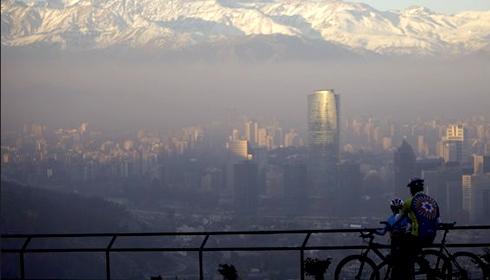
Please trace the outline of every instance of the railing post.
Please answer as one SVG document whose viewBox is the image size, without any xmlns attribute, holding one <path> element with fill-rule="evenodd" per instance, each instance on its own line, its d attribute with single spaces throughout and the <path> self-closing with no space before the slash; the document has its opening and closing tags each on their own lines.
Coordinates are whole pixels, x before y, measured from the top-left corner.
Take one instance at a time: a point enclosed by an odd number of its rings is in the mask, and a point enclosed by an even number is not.
<svg viewBox="0 0 490 280">
<path fill-rule="evenodd" d="M 305 279 L 304 270 L 304 250 L 311 235 L 311 232 L 308 232 L 302 244 L 300 251 L 300 266 L 301 280 L 303 280 Z"/>
<path fill-rule="evenodd" d="M 106 276 L 106 280 L 110 280 L 111 279 L 111 275 L 110 258 L 110 251 L 117 237 L 115 234 L 111 239 L 107 247 L 106 248 L 105 252 Z"/>
<path fill-rule="evenodd" d="M 31 240 L 31 237 L 28 237 L 25 241 L 21 249 L 20 256 L 19 254 L 20 267 L 19 265 L 20 273 L 20 279 L 24 280 L 25 278 L 25 261 L 24 259 L 25 251 L 27 248 L 27 247 Z"/>
<path fill-rule="evenodd" d="M 207 234 L 203 240 L 199 249 L 199 279 L 202 280 L 204 279 L 203 262 L 203 250 L 206 244 L 209 237 L 209 234 Z"/>
</svg>

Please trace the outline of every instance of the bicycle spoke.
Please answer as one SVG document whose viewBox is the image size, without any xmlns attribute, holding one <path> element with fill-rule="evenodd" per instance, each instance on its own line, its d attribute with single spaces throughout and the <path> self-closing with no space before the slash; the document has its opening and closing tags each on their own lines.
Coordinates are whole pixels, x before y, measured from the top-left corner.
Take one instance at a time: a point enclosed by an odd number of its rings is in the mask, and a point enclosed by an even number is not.
<svg viewBox="0 0 490 280">
<path fill-rule="evenodd" d="M 340 262 L 337 268 L 336 273 L 336 278 L 334 279 L 340 280 L 355 279 L 364 280 L 378 279 L 376 267 L 373 261 L 364 257 L 353 255 L 355 256 L 350 256 Z"/>
<path fill-rule="evenodd" d="M 468 252 L 459 252 L 454 254 L 455 267 L 453 275 L 456 279 L 469 279 L 467 280 L 476 279 L 485 279 L 484 269 L 481 262 L 476 255 Z"/>
</svg>

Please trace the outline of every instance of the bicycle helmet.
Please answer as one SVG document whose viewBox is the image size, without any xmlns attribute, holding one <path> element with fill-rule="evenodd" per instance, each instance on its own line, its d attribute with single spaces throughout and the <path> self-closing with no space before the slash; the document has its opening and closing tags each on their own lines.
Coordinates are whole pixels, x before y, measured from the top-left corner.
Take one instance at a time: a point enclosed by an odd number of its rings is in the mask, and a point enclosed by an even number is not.
<svg viewBox="0 0 490 280">
<path fill-rule="evenodd" d="M 411 187 L 409 188 L 416 187 L 423 187 L 424 185 L 424 179 L 419 178 L 417 177 L 413 177 L 412 179 L 411 177 L 409 184 L 408 182 L 407 187 Z"/>
<path fill-rule="evenodd" d="M 400 198 L 396 198 L 392 200 L 391 199 L 390 206 L 393 207 L 398 208 L 402 208 L 404 203 Z"/>
</svg>

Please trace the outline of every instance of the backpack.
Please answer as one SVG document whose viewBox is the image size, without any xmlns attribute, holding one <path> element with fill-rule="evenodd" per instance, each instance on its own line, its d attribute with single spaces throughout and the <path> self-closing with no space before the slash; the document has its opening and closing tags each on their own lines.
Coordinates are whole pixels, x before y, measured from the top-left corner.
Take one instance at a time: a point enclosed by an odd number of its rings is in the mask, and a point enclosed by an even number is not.
<svg viewBox="0 0 490 280">
<path fill-rule="evenodd" d="M 432 243 L 435 238 L 437 232 L 439 216 L 439 207 L 436 201 L 431 197 L 423 193 L 418 193 L 413 197 L 412 201 L 411 208 L 417 220 L 418 226 L 418 234 L 419 240 L 423 242 Z"/>
</svg>

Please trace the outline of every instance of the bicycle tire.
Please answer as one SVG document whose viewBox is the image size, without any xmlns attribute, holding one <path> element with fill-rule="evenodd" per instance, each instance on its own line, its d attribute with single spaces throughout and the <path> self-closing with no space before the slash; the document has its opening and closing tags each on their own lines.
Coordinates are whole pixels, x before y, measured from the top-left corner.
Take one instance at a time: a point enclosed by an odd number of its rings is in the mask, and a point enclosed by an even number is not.
<svg viewBox="0 0 490 280">
<path fill-rule="evenodd" d="M 411 278 L 412 279 L 431 279 L 435 280 L 437 279 L 444 280 L 448 277 L 444 276 L 433 275 L 428 271 L 423 271 L 419 268 L 424 266 L 423 261 L 423 256 L 419 255 L 415 261 L 414 266 L 413 274 Z M 392 265 L 389 263 L 393 260 L 384 260 L 379 264 L 378 264 L 377 268 L 379 275 L 379 279 L 382 280 L 389 280 L 391 279 L 391 275 Z M 414 268 L 418 266 L 418 269 Z"/>
<path fill-rule="evenodd" d="M 390 276 L 392 267 L 390 263 L 392 261 L 390 260 L 384 260 L 378 265 L 377 266 L 377 270 L 379 275 L 379 279 L 382 280 L 387 280 L 391 279 Z"/>
<path fill-rule="evenodd" d="M 485 265 L 481 259 L 476 255 L 470 252 L 460 251 L 452 254 L 452 259 L 461 267 L 456 267 L 455 271 L 453 272 L 453 276 L 456 276 L 456 279 L 472 280 L 475 279 L 489 279 L 490 277 L 487 273 Z M 463 269 L 464 271 L 459 270 Z"/>
<path fill-rule="evenodd" d="M 379 280 L 379 275 L 376 264 L 370 258 L 360 255 L 350 255 L 340 261 L 336 268 L 335 273 L 335 280 L 356 279 L 360 280 L 363 279 L 375 280 Z M 363 275 L 361 271 L 355 271 L 357 267 L 361 268 L 360 267 L 363 263 L 364 267 L 369 266 L 370 271 L 363 269 L 365 272 Z M 358 275 L 354 275 L 355 272 Z"/>
<path fill-rule="evenodd" d="M 420 258 L 419 263 L 423 260 L 425 260 L 429 263 L 430 267 L 430 272 L 425 274 L 429 276 L 427 277 L 431 279 L 452 280 L 452 268 L 450 259 L 444 254 L 437 250 L 428 249 L 422 251 L 419 257 Z M 433 259 L 439 259 L 441 262 L 438 267 L 434 267 L 435 263 L 430 261 Z"/>
</svg>

